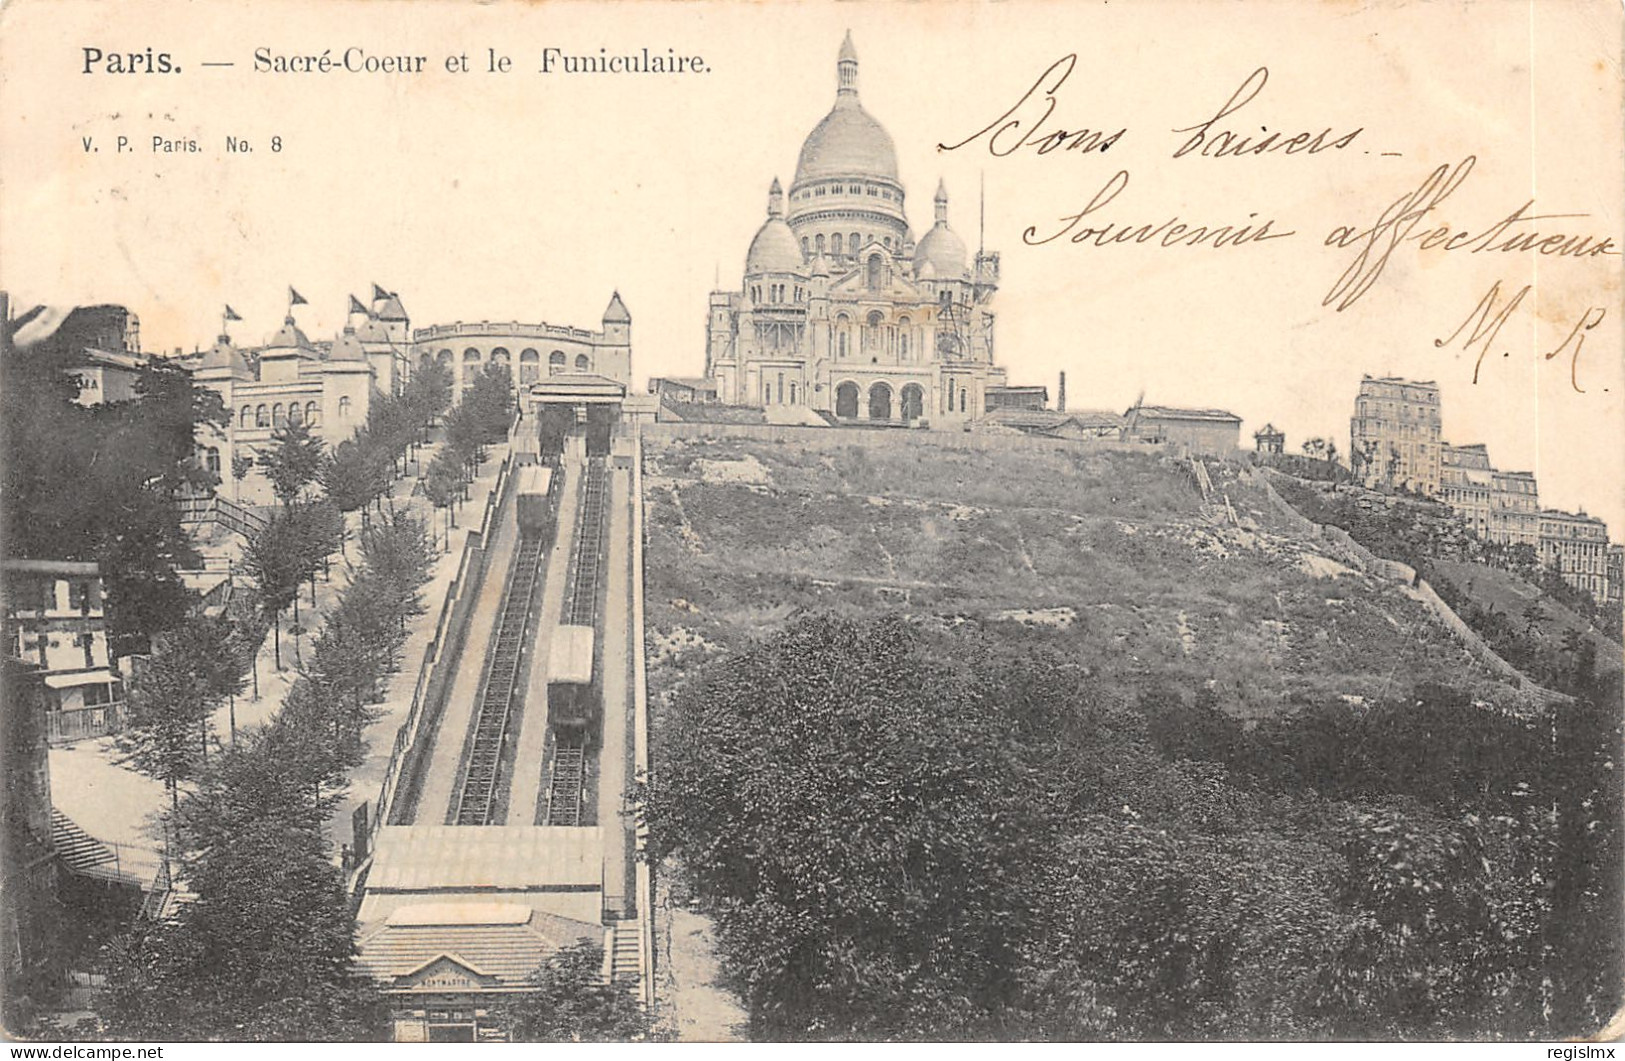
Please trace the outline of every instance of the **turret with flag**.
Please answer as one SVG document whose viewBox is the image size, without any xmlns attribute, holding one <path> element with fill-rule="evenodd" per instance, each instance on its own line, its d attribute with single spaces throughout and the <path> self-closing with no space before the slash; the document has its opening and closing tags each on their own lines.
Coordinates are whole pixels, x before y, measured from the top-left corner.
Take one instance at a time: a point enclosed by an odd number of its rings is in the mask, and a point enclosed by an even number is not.
<svg viewBox="0 0 1625 1061">
<path fill-rule="evenodd" d="M 226 304 L 223 309 L 222 317 L 221 334 L 222 338 L 228 337 L 227 323 L 235 321 L 241 321 L 242 319 L 230 305 Z"/>
<path fill-rule="evenodd" d="M 348 313 L 353 315 L 356 314 L 368 314 L 367 308 L 353 294 L 349 296 L 349 304 Z"/>
</svg>

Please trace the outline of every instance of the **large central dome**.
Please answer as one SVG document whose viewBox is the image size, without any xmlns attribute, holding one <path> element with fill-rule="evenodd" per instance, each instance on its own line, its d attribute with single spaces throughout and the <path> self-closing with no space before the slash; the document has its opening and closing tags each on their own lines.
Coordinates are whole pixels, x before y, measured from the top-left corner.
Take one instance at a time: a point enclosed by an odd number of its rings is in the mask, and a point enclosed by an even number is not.
<svg viewBox="0 0 1625 1061">
<path fill-rule="evenodd" d="M 802 146 L 795 177 L 795 183 L 827 177 L 875 177 L 898 181 L 898 168 L 894 143 L 886 130 L 864 110 L 854 97 L 841 96 L 832 110 L 811 132 Z"/>
<path fill-rule="evenodd" d="M 895 147 L 892 138 L 880 124 L 862 108 L 857 95 L 857 59 L 849 33 L 842 45 L 838 63 L 838 93 L 835 105 L 806 138 L 800 153 L 794 184 L 827 177 L 872 177 L 898 182 L 898 170 Z"/>
</svg>

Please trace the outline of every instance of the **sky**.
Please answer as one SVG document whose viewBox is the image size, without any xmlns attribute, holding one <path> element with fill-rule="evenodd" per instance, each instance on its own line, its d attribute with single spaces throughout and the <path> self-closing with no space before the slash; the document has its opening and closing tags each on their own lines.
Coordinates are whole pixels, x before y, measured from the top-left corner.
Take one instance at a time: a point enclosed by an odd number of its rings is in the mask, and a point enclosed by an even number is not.
<svg viewBox="0 0 1625 1061">
<path fill-rule="evenodd" d="M 594 328 L 615 289 L 632 311 L 635 376 L 700 373 L 707 291 L 736 286 L 773 177 L 789 186 L 802 140 L 834 102 L 836 51 L 849 28 L 859 55 L 861 101 L 894 137 L 915 236 L 930 228 L 932 190 L 944 178 L 956 231 L 1001 253 L 997 351 L 1013 382 L 1054 385 L 1065 370 L 1069 407 L 1121 410 L 1134 402 L 1228 408 L 1243 418 L 1244 439 L 1268 420 L 1286 431 L 1289 446 L 1323 435 L 1347 449 L 1348 419 L 1362 373 L 1438 381 L 1448 441 L 1486 443 L 1497 466 L 1536 472 L 1544 505 L 1594 512 L 1625 538 L 1625 360 L 1621 326 L 1621 77 L 1618 8 L 1605 3 L 1066 3 L 489 3 L 408 0 L 155 3 L 13 0 L 0 14 L 0 282 L 16 304 L 117 302 L 137 312 L 148 351 L 209 345 L 229 302 L 238 343 L 260 343 L 280 326 L 289 284 L 310 300 L 297 319 L 318 340 L 342 327 L 348 297 L 378 283 L 399 292 L 416 326 L 467 319 L 542 321 Z M 703 58 L 702 74 L 541 74 L 548 47 L 572 54 L 671 52 Z M 1263 226 L 1277 237 L 1222 246 L 1069 240 L 1083 227 Z M 254 55 L 341 57 L 351 47 L 373 56 L 424 56 L 420 74 L 258 72 Z M 1590 256 L 1493 249 L 1495 224 L 1532 200 L 1528 220 L 1501 232 L 1613 239 L 1613 252 Z M 1446 229 L 1432 247 L 1369 232 L 1391 205 L 1421 190 L 1413 235 Z M 1465 323 L 1493 287 L 1497 312 L 1527 287 L 1481 359 Z M 1009 147 L 1056 130 L 1101 132 L 1094 150 Z M 109 72 L 108 54 L 169 55 L 179 74 Z M 1320 149 L 1214 154 L 1225 130 L 1255 146 L 1272 134 Z M 1348 268 L 1375 278 L 1357 299 L 1328 298 Z M 197 153 L 152 151 L 152 137 L 198 143 Z M 508 73 L 487 73 L 492 52 L 512 59 Z M 445 58 L 466 55 L 469 72 L 447 73 Z M 226 152 L 226 136 L 248 140 L 251 152 Z M 1178 153 L 1207 119 L 1204 142 Z"/>
</svg>

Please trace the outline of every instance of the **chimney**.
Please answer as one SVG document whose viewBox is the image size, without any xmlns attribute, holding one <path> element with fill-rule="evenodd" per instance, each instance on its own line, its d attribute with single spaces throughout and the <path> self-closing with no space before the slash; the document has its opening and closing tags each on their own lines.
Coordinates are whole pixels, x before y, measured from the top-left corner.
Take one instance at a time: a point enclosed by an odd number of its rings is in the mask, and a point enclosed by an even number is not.
<svg viewBox="0 0 1625 1061">
<path fill-rule="evenodd" d="M 1057 412 L 1066 412 L 1066 375 L 1064 371 L 1059 372 L 1059 379 L 1057 405 Z"/>
</svg>

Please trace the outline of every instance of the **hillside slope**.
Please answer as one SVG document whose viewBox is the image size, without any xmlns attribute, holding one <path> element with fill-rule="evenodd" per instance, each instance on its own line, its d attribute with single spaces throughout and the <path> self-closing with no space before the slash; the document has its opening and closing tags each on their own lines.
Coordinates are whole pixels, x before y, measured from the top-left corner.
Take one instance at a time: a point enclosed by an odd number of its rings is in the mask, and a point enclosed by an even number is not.
<svg viewBox="0 0 1625 1061">
<path fill-rule="evenodd" d="M 1242 718 L 1273 717 L 1293 702 L 1392 698 L 1423 682 L 1446 682 L 1503 707 L 1518 705 L 1523 695 L 1489 673 L 1400 588 L 1350 571 L 1271 518 L 1271 506 L 1248 482 L 1231 477 L 1214 485 L 1231 499 L 1237 521 L 1231 524 L 1222 504 L 1205 505 L 1186 463 L 1111 448 L 1016 452 L 827 443 L 815 449 L 765 439 L 646 439 L 647 606 L 651 688 L 658 694 L 673 689 L 687 665 L 765 633 L 809 609 L 853 615 L 891 609 L 934 624 L 974 623 L 1001 640 L 1045 645 L 1080 659 L 1108 696 L 1122 696 L 1151 676 L 1188 687 L 1207 686 L 1225 711 Z"/>
</svg>

